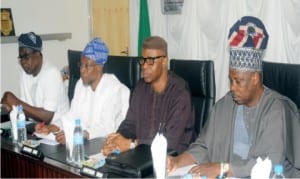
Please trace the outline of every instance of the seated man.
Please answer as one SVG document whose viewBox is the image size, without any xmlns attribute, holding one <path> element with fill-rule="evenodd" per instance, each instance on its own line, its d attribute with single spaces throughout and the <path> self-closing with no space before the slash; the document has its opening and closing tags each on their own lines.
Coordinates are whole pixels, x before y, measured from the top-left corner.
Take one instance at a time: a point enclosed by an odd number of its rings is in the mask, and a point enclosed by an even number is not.
<svg viewBox="0 0 300 179">
<path fill-rule="evenodd" d="M 117 130 L 120 124 L 124 120 L 129 104 L 130 90 L 123 84 L 112 74 L 107 74 L 103 73 L 103 67 L 108 59 L 108 48 L 100 38 L 96 38 L 89 42 L 86 46 L 82 53 L 80 68 L 80 78 L 76 85 L 73 99 L 71 103 L 70 111 L 63 116 L 61 120 L 75 120 L 77 118 L 81 119 L 81 124 L 85 133 L 85 137 L 88 139 L 99 137 L 105 137 L 109 134 Z M 40 132 L 46 133 L 60 130 L 61 126 L 48 125 L 44 127 Z M 56 136 L 57 141 L 63 144 L 65 143 L 64 131 L 60 131 Z"/>
<path fill-rule="evenodd" d="M 67 97 L 59 70 L 49 62 L 43 58 L 42 49 L 42 39 L 33 32 L 28 32 L 30 33 L 21 34 L 18 39 L 19 49 L 19 63 L 23 69 L 20 78 L 20 87 L 21 97 L 19 98 L 15 96 L 12 92 L 6 92 L 2 98 L 1 103 L 5 104 L 10 112 L 12 105 L 22 105 L 25 113 L 26 117 L 39 122 L 44 122 L 46 123 L 55 122 L 59 119 L 61 115 L 69 110 L 69 102 Z"/>
<path fill-rule="evenodd" d="M 268 41 L 268 35 L 262 22 L 258 19 L 254 17 L 246 16 L 234 24 L 229 33 L 230 51 L 229 71 L 230 91 L 215 104 L 204 129 L 195 142 L 191 144 L 188 150 L 182 154 L 176 157 L 169 157 L 167 166 L 168 171 L 172 171 L 179 167 L 191 164 L 198 164 L 189 172 L 207 176 L 209 178 L 216 178 L 223 170 L 228 176 L 241 177 L 250 177 L 252 167 L 256 164 L 256 160 L 259 156 L 264 160 L 267 156 L 271 160 L 273 165 L 278 164 L 282 164 L 285 169 L 285 174 L 287 177 L 300 176 L 294 164 L 296 161 L 290 157 L 294 155 L 299 158 L 299 148 L 288 145 L 292 139 L 287 137 L 289 132 L 287 127 L 293 122 L 295 131 L 299 133 L 300 127 L 299 114 L 296 106 L 291 100 L 268 88 L 262 84 L 262 57 Z M 298 154 L 292 153 L 297 151 L 291 150 L 293 148 L 297 150 Z"/>
<path fill-rule="evenodd" d="M 175 150 L 179 153 L 185 150 L 191 142 L 193 136 L 194 112 L 188 85 L 184 80 L 168 70 L 167 68 L 168 64 L 167 43 L 161 37 L 153 36 L 144 41 L 142 49 L 142 57 L 140 60 L 140 64 L 142 69 L 143 77 L 138 83 L 133 92 L 132 97 L 126 118 L 122 123 L 116 133 L 109 135 L 103 148 L 104 155 L 110 154 L 114 149 L 118 149 L 122 152 L 134 147 L 138 144 L 151 144 L 151 143 L 157 132 L 162 132 L 167 139 L 169 149 Z"/>
</svg>

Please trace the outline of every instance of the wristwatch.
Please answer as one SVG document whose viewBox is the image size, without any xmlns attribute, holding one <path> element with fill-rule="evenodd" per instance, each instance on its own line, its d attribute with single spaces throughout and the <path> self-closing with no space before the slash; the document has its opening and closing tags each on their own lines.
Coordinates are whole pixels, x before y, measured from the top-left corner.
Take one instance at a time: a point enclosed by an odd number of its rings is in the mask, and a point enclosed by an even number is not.
<svg viewBox="0 0 300 179">
<path fill-rule="evenodd" d="M 131 139 L 130 145 L 130 149 L 134 149 L 136 146 L 135 140 L 133 139 Z"/>
</svg>

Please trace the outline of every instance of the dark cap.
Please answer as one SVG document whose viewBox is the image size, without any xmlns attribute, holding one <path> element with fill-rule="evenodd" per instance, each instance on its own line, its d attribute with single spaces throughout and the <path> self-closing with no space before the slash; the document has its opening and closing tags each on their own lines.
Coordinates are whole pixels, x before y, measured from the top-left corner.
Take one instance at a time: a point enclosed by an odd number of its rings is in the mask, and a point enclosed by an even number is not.
<svg viewBox="0 0 300 179">
<path fill-rule="evenodd" d="M 18 39 L 19 48 L 30 48 L 34 50 L 41 51 L 42 49 L 42 41 L 41 37 L 37 35 L 33 32 L 28 32 L 30 33 L 21 34 Z"/>
</svg>

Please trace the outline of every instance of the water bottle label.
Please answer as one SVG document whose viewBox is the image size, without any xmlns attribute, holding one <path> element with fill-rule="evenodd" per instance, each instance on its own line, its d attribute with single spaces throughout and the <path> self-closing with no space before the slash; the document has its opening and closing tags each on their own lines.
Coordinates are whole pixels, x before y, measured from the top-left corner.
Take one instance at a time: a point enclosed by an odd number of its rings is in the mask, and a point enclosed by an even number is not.
<svg viewBox="0 0 300 179">
<path fill-rule="evenodd" d="M 79 145 L 83 144 L 83 136 L 79 134 L 78 134 L 74 136 L 74 143 L 75 145 Z"/>
<path fill-rule="evenodd" d="M 17 121 L 17 128 L 25 128 L 26 125 L 25 120 L 20 120 L 22 121 Z"/>
</svg>

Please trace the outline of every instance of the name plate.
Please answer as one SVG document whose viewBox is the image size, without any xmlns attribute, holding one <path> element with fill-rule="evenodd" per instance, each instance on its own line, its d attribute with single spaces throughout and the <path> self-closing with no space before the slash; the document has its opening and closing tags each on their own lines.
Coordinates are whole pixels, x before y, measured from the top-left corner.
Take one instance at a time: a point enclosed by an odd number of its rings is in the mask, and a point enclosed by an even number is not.
<svg viewBox="0 0 300 179">
<path fill-rule="evenodd" d="M 103 173 L 98 171 L 95 169 L 87 166 L 83 166 L 80 170 L 80 174 L 88 177 L 95 178 L 101 178 L 105 177 Z"/>
<path fill-rule="evenodd" d="M 33 148 L 32 148 L 28 146 L 23 145 L 21 149 L 21 153 L 28 155 L 29 155 L 40 160 L 43 160 L 44 158 L 44 156 L 42 152 L 37 149 Z"/>
</svg>

